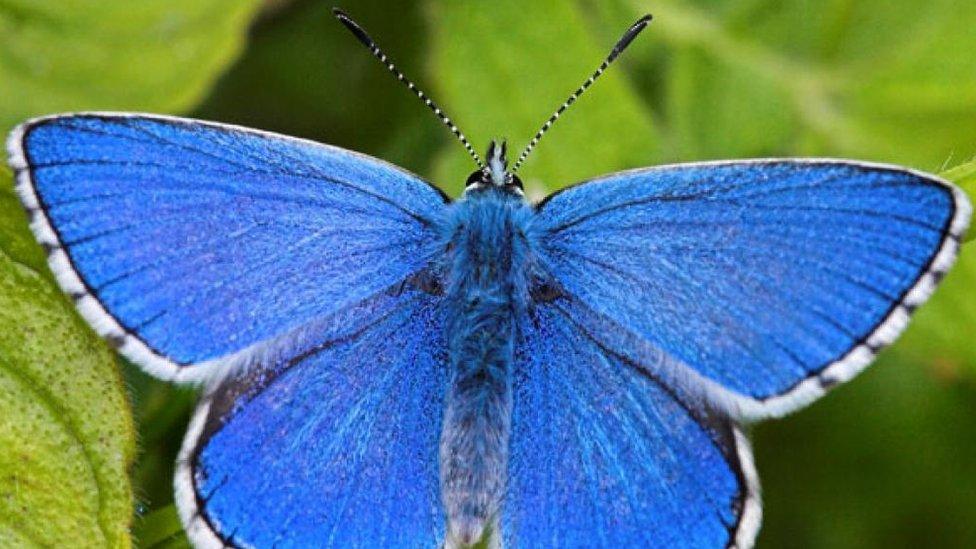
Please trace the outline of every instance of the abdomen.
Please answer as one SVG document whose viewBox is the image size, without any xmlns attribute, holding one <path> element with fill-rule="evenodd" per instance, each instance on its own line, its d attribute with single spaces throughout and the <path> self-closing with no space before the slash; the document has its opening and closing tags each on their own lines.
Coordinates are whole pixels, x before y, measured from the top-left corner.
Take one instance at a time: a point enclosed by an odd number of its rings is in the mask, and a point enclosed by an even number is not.
<svg viewBox="0 0 976 549">
<path fill-rule="evenodd" d="M 506 484 L 512 398 L 510 370 L 513 360 L 517 308 L 516 285 L 520 267 L 513 259 L 513 246 L 517 246 L 518 228 L 513 225 L 510 208 L 468 208 L 475 211 L 459 225 L 452 240 L 452 254 L 448 278 L 447 299 L 450 307 L 446 338 L 448 344 L 451 379 L 441 437 L 440 460 L 442 498 L 449 523 L 448 546 L 475 543 L 498 516 Z"/>
</svg>

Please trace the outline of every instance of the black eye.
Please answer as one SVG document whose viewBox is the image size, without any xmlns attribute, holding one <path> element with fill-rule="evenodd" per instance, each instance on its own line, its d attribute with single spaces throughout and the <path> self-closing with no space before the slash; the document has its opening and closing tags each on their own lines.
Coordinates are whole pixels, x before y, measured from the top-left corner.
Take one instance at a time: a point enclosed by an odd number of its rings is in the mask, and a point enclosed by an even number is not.
<svg viewBox="0 0 976 549">
<path fill-rule="evenodd" d="M 511 174 L 511 179 L 508 184 L 508 185 L 516 187 L 520 189 L 524 189 L 524 186 L 521 180 L 518 176 L 513 174 L 512 176 Z"/>
<path fill-rule="evenodd" d="M 478 184 L 482 184 L 486 182 L 484 172 L 481 170 L 477 170 L 470 175 L 467 179 L 465 186 L 468 187 Z"/>
</svg>

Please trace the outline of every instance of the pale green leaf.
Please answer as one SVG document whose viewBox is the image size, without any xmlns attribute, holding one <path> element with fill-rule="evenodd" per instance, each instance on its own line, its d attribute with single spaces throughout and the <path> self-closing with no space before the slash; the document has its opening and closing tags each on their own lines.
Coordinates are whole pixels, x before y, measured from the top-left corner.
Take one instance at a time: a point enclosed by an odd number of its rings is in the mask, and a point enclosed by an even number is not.
<svg viewBox="0 0 976 549">
<path fill-rule="evenodd" d="M 942 172 L 941 176 L 961 187 L 968 195 L 971 202 L 976 202 L 976 161 L 972 161 Z M 972 231 L 967 237 L 972 237 Z"/>
<path fill-rule="evenodd" d="M 25 265 L 47 276 L 46 258 L 41 248 L 37 244 L 26 225 L 22 208 L 13 188 L 10 171 L 5 165 L 0 165 L 0 253 L 6 254 L 8 258 Z"/>
<path fill-rule="evenodd" d="M 946 171 L 941 174 L 942 177 L 953 182 L 964 190 L 967 194 L 971 203 L 976 202 L 976 159 Z M 972 240 L 974 236 L 974 231 L 970 230 L 964 237 L 964 243 Z"/>
<path fill-rule="evenodd" d="M 27 228 L 22 210 L 10 196 L 10 173 L 2 173 L 2 193 L 0 247 L 0 449 L 0 547 L 31 546 L 127 547 L 132 495 L 126 473 L 134 458 L 135 437 L 122 382 L 111 352 L 75 314 L 70 303 L 47 277 L 36 272 L 37 251 L 25 244 Z"/>
</svg>

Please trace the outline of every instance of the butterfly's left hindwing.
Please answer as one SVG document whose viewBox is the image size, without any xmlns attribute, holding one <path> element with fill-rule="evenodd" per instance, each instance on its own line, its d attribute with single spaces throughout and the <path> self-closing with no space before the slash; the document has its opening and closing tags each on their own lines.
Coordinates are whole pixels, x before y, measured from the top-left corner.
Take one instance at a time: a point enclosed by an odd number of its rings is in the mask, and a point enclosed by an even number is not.
<svg viewBox="0 0 976 549">
<path fill-rule="evenodd" d="M 961 190 L 936 178 L 898 168 L 825 160 L 782 160 L 681 165 L 624 172 L 559 192 L 539 207 L 540 260 L 568 294 L 578 298 L 592 321 L 587 328 L 604 342 L 632 341 L 618 350 L 637 359 L 662 352 L 668 357 L 667 367 L 646 366 L 741 420 L 786 414 L 823 394 L 827 389 L 854 376 L 903 330 L 913 309 L 926 300 L 954 260 L 970 215 L 970 205 Z"/>
<path fill-rule="evenodd" d="M 245 547 L 435 547 L 442 542 L 445 520 L 439 499 L 438 446 L 446 386 L 442 314 L 436 297 L 408 288 L 400 295 L 382 295 L 332 318 L 331 329 L 319 344 L 298 357 L 226 379 L 220 387 L 203 398 L 192 421 L 180 458 L 176 479 L 177 503 L 191 540 L 199 547 L 220 547 L 224 544 Z"/>
<path fill-rule="evenodd" d="M 577 306 L 570 298 L 559 298 L 554 304 L 537 307 L 525 320 L 514 366 L 514 390 L 508 495 L 501 514 L 501 531 L 507 547 L 750 547 L 760 522 L 758 488 L 748 440 L 726 417 L 710 414 L 694 402 L 684 402 L 663 383 L 601 345 L 576 323 L 570 311 Z"/>
<path fill-rule="evenodd" d="M 129 358 L 153 374 L 168 380 L 197 381 L 216 377 L 235 366 L 266 359 L 315 339 L 315 321 L 394 286 L 426 265 L 437 237 L 436 226 L 445 209 L 445 196 L 419 178 L 374 158 L 315 143 L 231 126 L 150 115 L 81 114 L 49 117 L 25 123 L 12 133 L 8 145 L 22 201 L 31 215 L 33 231 L 47 250 L 54 275 L 87 320 Z"/>
</svg>

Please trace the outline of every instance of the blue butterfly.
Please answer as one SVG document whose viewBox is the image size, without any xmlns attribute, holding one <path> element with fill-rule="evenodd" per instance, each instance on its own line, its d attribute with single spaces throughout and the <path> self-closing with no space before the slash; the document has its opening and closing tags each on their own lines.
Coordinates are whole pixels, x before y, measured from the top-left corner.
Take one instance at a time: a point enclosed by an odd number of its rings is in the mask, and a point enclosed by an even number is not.
<svg viewBox="0 0 976 549">
<path fill-rule="evenodd" d="M 832 160 L 753 160 L 664 166 L 611 174 L 529 204 L 515 171 L 545 131 L 649 22 L 645 17 L 628 30 L 596 73 L 556 112 L 509 170 L 505 144 L 491 144 L 484 163 L 449 118 L 400 74 L 362 29 L 339 11 L 339 19 L 448 124 L 479 165 L 457 202 L 406 170 L 348 150 L 244 128 L 163 116 L 101 113 L 59 115 L 32 120 L 13 131 L 8 146 L 21 197 L 57 280 L 92 326 L 130 360 L 162 379 L 205 386 L 176 465 L 176 501 L 189 537 L 196 546 L 289 547 L 459 547 L 478 541 L 524 547 L 751 547 L 760 525 L 759 485 L 744 424 L 794 411 L 854 376 L 903 330 L 913 310 L 927 299 L 953 261 L 972 209 L 959 189 L 936 177 L 891 166 Z"/>
</svg>

